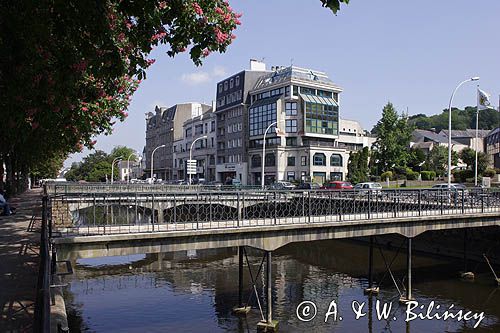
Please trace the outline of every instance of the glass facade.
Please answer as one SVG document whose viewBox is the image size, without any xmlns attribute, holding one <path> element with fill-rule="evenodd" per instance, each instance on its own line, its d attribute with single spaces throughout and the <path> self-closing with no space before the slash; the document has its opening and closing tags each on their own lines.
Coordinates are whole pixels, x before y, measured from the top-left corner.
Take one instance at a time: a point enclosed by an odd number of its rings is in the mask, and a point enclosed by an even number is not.
<svg viewBox="0 0 500 333">
<path fill-rule="evenodd" d="M 338 113 L 338 106 L 330 104 L 326 98 L 308 97 L 304 98 L 305 122 L 305 132 L 310 133 L 332 135 L 338 135 L 338 124 L 339 120 Z"/>
<path fill-rule="evenodd" d="M 277 111 L 276 113 L 277 105 L 275 101 L 271 103 L 250 108 L 249 113 L 249 135 L 254 136 L 263 135 L 265 131 L 269 125 L 277 120 Z M 274 135 L 274 130 L 270 129 L 269 133 L 273 133 Z"/>
</svg>

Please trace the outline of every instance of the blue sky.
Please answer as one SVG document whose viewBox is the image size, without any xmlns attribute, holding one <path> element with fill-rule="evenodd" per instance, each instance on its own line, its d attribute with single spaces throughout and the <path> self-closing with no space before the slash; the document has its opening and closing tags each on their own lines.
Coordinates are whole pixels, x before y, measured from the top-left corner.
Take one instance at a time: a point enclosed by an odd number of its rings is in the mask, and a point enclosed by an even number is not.
<svg viewBox="0 0 500 333">
<path fill-rule="evenodd" d="M 215 95 L 215 83 L 222 78 L 248 67 L 249 58 L 264 59 L 268 66 L 277 65 L 288 66 L 293 59 L 293 65 L 325 71 L 333 81 L 342 87 L 340 117 L 359 120 L 365 128 L 371 129 L 380 117 L 383 106 L 390 100 L 400 112 L 408 109 L 410 115 L 419 113 L 436 114 L 446 108 L 452 91 L 459 82 L 471 76 L 480 76 L 480 88 L 492 94 L 492 103 L 497 106 L 500 89 L 499 33 L 500 29 L 500 0 L 467 1 L 463 0 L 415 1 L 388 0 L 374 1 L 353 0 L 335 16 L 329 10 L 322 8 L 319 0 L 230 0 L 232 7 L 243 13 L 242 24 L 236 31 L 237 38 L 225 54 L 211 54 L 200 68 L 193 65 L 186 53 L 172 59 L 167 56 L 164 49 L 157 49 L 153 56 L 158 60 L 148 71 L 148 76 L 133 97 L 127 121 L 116 125 L 113 135 L 97 137 L 97 148 L 109 152 L 115 145 L 126 145 L 141 152 L 145 142 L 145 113 L 154 110 L 155 105 L 169 106 L 182 102 L 198 101 L 210 104 Z M 461 107 L 476 104 L 475 82 L 460 88 L 453 105 Z M 73 154 L 66 162 L 67 167 L 89 153 L 85 151 L 81 154 Z"/>
</svg>

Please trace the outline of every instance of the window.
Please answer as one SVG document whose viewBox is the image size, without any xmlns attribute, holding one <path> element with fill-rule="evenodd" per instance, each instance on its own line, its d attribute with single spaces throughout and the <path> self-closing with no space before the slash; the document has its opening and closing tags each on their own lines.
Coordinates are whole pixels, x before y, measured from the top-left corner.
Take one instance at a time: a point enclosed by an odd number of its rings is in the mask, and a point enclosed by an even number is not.
<svg viewBox="0 0 500 333">
<path fill-rule="evenodd" d="M 288 116 L 298 115 L 297 114 L 297 103 L 295 102 L 286 102 L 285 107 L 287 117 Z"/>
<path fill-rule="evenodd" d="M 295 172 L 291 171 L 287 172 L 287 180 L 290 181 L 294 181 L 295 179 Z"/>
<path fill-rule="evenodd" d="M 316 93 L 315 89 L 308 88 L 304 87 L 300 87 L 300 93 L 304 94 L 315 95 Z"/>
<path fill-rule="evenodd" d="M 212 136 L 211 141 L 211 146 L 213 149 L 214 145 L 214 139 Z"/>
<path fill-rule="evenodd" d="M 330 164 L 332 166 L 342 166 L 342 156 L 339 154 L 333 154 L 331 155 Z"/>
<path fill-rule="evenodd" d="M 273 153 L 267 153 L 265 157 L 265 166 L 275 166 L 276 160 L 275 154 Z"/>
<path fill-rule="evenodd" d="M 231 139 L 230 141 L 229 139 L 227 147 L 229 148 L 233 148 L 232 143 Z"/>
<path fill-rule="evenodd" d="M 294 85 L 293 88 L 293 96 L 299 96 L 298 88 L 299 88 L 298 86 Z"/>
<path fill-rule="evenodd" d="M 297 131 L 297 120 L 295 119 L 288 119 L 285 121 L 286 127 L 286 132 L 289 133 L 296 133 Z"/>
<path fill-rule="evenodd" d="M 325 154 L 321 153 L 315 153 L 313 159 L 313 165 L 318 166 L 326 166 L 326 158 Z"/>
<path fill-rule="evenodd" d="M 215 121 L 212 121 L 211 124 L 211 132 L 214 132 L 215 130 L 215 126 L 216 128 L 215 123 Z"/>
<path fill-rule="evenodd" d="M 286 146 L 297 146 L 297 137 L 286 137 Z"/>
<path fill-rule="evenodd" d="M 269 125 L 277 120 L 276 109 L 277 106 L 275 102 L 274 103 L 252 107 L 249 111 L 249 135 L 254 136 L 263 135 L 265 130 Z M 274 129 L 272 128 L 269 133 L 274 133 Z"/>
<path fill-rule="evenodd" d="M 188 137 L 192 136 L 192 128 L 190 127 L 191 128 L 187 128 L 185 131 L 185 136 Z"/>
<path fill-rule="evenodd" d="M 337 106 L 322 104 L 317 103 L 305 102 L 305 131 L 308 133 L 313 133 L 334 135 L 338 135 L 338 108 Z"/>
<path fill-rule="evenodd" d="M 295 166 L 295 157 L 293 156 L 288 156 L 287 161 L 287 165 L 290 166 Z"/>
<path fill-rule="evenodd" d="M 259 155 L 253 155 L 251 159 L 251 163 L 252 167 L 260 167 L 261 165 L 261 156 Z"/>
<path fill-rule="evenodd" d="M 230 79 L 230 83 L 229 86 L 231 90 L 234 86 L 234 79 Z"/>
<path fill-rule="evenodd" d="M 240 82 L 240 78 L 238 75 L 235 79 L 235 85 L 238 86 L 239 86 Z"/>
<path fill-rule="evenodd" d="M 221 93 L 222 91 L 222 89 L 223 87 L 221 82 L 218 86 L 218 92 Z"/>
<path fill-rule="evenodd" d="M 224 91 L 227 91 L 228 87 L 228 83 L 226 80 L 224 83 Z"/>
<path fill-rule="evenodd" d="M 307 166 L 307 156 L 301 156 L 301 166 Z"/>
</svg>

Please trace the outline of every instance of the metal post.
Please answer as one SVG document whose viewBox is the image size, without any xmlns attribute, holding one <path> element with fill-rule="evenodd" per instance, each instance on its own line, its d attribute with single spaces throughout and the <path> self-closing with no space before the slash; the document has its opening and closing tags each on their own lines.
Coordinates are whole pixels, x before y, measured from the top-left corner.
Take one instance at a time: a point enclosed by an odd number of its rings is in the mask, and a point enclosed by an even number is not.
<svg viewBox="0 0 500 333">
<path fill-rule="evenodd" d="M 241 214 L 240 205 L 240 194 L 238 191 L 237 196 L 237 227 L 240 227 Z M 242 260 L 242 258 L 240 255 L 240 260 Z M 240 305 L 241 307 L 241 304 Z"/>
<path fill-rule="evenodd" d="M 266 262 L 267 260 L 266 267 L 266 290 L 267 306 L 266 310 L 267 314 L 266 319 L 267 317 L 267 322 L 268 324 L 272 324 L 272 279 L 271 262 L 272 258 L 271 255 L 272 251 L 267 251 L 266 254 Z"/>
<path fill-rule="evenodd" d="M 410 236 L 407 240 L 407 283 L 406 294 L 406 298 L 409 302 L 412 298 L 412 270 L 411 268 L 412 264 L 411 260 L 412 254 L 412 239 Z"/>
<path fill-rule="evenodd" d="M 174 210 L 173 208 L 174 221 L 173 221 L 175 225 L 177 222 L 176 216 L 177 214 L 177 209 L 176 196 L 174 192 Z"/>
<path fill-rule="evenodd" d="M 273 222 L 275 226 L 277 223 L 277 194 L 278 193 L 274 192 L 274 220 Z"/>
<path fill-rule="evenodd" d="M 373 285 L 373 236 L 370 236 L 369 258 L 369 263 L 368 282 L 368 288 L 371 289 L 372 289 Z"/>
<path fill-rule="evenodd" d="M 467 268 L 467 228 L 464 229 L 463 246 L 463 251 L 464 269 L 464 273 L 468 271 Z"/>
<path fill-rule="evenodd" d="M 311 193 L 310 191 L 306 192 L 308 193 L 308 223 L 312 222 L 311 221 Z"/>
<path fill-rule="evenodd" d="M 243 246 L 239 246 L 238 250 L 239 258 L 239 267 L 238 271 L 239 275 L 239 283 L 238 288 L 239 286 L 238 293 L 238 307 L 241 308 L 243 307 Z"/>
<path fill-rule="evenodd" d="M 418 190 L 418 216 L 421 216 L 421 190 Z"/>
<path fill-rule="evenodd" d="M 368 191 L 368 206 L 367 215 L 368 221 L 371 217 L 371 191 Z"/>
</svg>

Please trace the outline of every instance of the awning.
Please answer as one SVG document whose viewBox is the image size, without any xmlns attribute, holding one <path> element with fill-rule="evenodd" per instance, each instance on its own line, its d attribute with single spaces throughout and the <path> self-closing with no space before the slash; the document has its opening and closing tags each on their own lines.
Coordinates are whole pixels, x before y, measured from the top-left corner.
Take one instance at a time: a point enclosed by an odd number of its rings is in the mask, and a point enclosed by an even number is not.
<svg viewBox="0 0 500 333">
<path fill-rule="evenodd" d="M 333 98 L 307 94 L 300 94 L 300 96 L 304 101 L 318 104 L 335 106 L 339 107 L 337 103 Z"/>
</svg>

